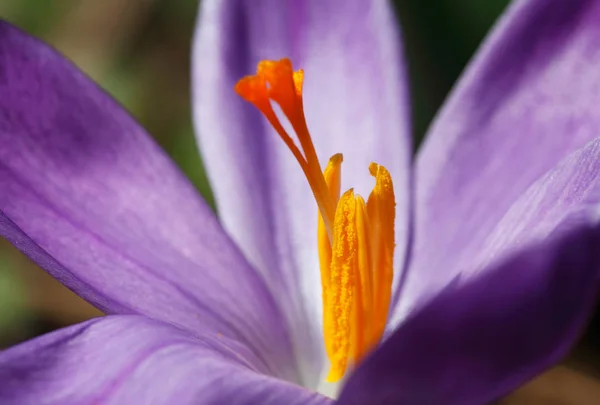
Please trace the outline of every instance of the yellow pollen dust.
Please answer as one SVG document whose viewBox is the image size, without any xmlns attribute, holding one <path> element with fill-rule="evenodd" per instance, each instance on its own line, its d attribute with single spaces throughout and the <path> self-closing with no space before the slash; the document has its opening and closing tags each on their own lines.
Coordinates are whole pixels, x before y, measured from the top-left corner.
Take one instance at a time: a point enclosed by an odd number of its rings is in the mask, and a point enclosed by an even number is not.
<svg viewBox="0 0 600 405">
<path fill-rule="evenodd" d="M 375 185 L 367 201 L 350 189 L 340 196 L 342 154 L 333 155 L 323 171 L 318 159 L 306 122 L 303 106 L 302 89 L 304 74 L 302 70 L 294 72 L 291 61 L 287 58 L 277 61 L 263 61 L 258 64 L 256 75 L 244 77 L 237 83 L 235 90 L 242 98 L 251 103 L 265 116 L 297 160 L 309 184 L 319 209 L 317 239 L 322 284 L 324 339 L 326 352 L 331 364 L 327 381 L 335 382 L 341 379 L 349 367 L 355 367 L 380 342 L 385 328 L 391 299 L 393 272 L 395 205 L 395 197 L 390 173 L 382 166 L 375 163 L 370 164 L 368 170 L 375 179 Z M 272 102 L 277 103 L 294 130 L 299 147 L 283 127 L 272 107 Z"/>
</svg>

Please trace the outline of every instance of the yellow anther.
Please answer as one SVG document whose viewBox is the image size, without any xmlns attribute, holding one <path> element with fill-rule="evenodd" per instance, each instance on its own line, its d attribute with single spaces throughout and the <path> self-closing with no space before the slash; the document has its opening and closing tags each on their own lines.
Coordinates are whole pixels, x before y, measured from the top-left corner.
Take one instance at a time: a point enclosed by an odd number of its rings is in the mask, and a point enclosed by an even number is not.
<svg viewBox="0 0 600 405">
<path fill-rule="evenodd" d="M 356 227 L 356 201 L 353 190 L 351 189 L 342 195 L 338 204 L 334 221 L 332 255 L 330 267 L 329 281 L 326 294 L 328 306 L 327 310 L 331 312 L 331 322 L 324 331 L 327 341 L 331 342 L 331 351 L 330 355 L 331 367 L 327 380 L 331 382 L 338 381 L 345 373 L 348 363 L 350 351 L 350 341 L 353 319 L 353 301 L 355 297 L 355 287 L 358 265 L 358 239 Z"/>
<path fill-rule="evenodd" d="M 367 212 L 369 217 L 371 245 L 372 249 L 371 264 L 373 280 L 373 294 L 377 298 L 374 302 L 373 314 L 374 318 L 374 341 L 379 341 L 383 334 L 387 320 L 392 291 L 393 269 L 393 260 L 395 245 L 394 225 L 395 221 L 395 197 L 391 175 L 383 166 L 371 162 L 369 168 L 370 174 L 375 177 L 376 183 L 367 201 Z"/>
<path fill-rule="evenodd" d="M 324 330 L 330 330 L 332 327 L 332 313 L 329 309 L 330 305 L 327 299 L 327 290 L 330 284 L 330 269 L 332 250 L 330 240 L 321 214 L 319 212 L 318 219 L 318 228 L 317 235 L 321 277 L 323 305 L 323 316 Z M 340 197 L 341 181 L 341 166 L 343 159 L 342 154 L 335 154 L 329 161 L 324 172 L 324 178 L 329 190 L 331 196 L 336 206 Z M 324 343 L 329 357 L 333 352 L 330 336 L 326 332 L 324 335 Z"/>
<path fill-rule="evenodd" d="M 256 75 L 242 78 L 236 86 L 236 90 L 243 98 L 256 106 L 264 115 L 291 151 L 306 176 L 319 208 L 317 242 L 321 274 L 323 306 L 324 343 L 331 365 L 327 378 L 331 382 L 341 379 L 349 367 L 355 366 L 381 341 L 389 310 L 393 273 L 395 198 L 391 176 L 383 166 L 373 163 L 369 167 L 369 171 L 375 178 L 375 185 L 366 204 L 362 197 L 349 190 L 340 197 L 342 154 L 335 154 L 322 172 L 307 126 L 303 108 L 302 89 L 304 74 L 302 70 L 294 72 L 289 58 L 278 61 L 264 61 L 259 63 Z M 291 124 L 299 143 L 299 147 L 285 130 L 271 106 L 271 102 L 277 103 Z"/>
<path fill-rule="evenodd" d="M 365 201 L 361 196 L 357 196 L 356 222 L 358 241 L 358 271 L 359 277 L 356 290 L 356 304 L 355 325 L 353 337 L 354 347 L 352 354 L 355 363 L 360 362 L 364 356 L 379 340 L 374 341 L 373 326 L 371 321 L 373 312 L 373 287 L 371 269 L 371 244 L 367 211 Z"/>
</svg>

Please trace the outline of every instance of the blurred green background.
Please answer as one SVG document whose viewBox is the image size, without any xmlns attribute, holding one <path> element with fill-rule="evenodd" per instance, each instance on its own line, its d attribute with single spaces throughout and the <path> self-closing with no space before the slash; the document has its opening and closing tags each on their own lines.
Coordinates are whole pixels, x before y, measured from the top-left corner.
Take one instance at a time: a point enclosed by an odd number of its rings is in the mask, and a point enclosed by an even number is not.
<svg viewBox="0 0 600 405">
<path fill-rule="evenodd" d="M 190 45 L 198 4 L 196 0 L 0 0 L 0 16 L 51 44 L 71 59 L 126 107 L 171 155 L 212 205 L 211 192 L 194 141 L 190 110 Z M 398 17 L 402 25 L 408 55 L 412 90 L 414 135 L 417 142 L 421 140 L 430 121 L 486 33 L 507 4 L 509 0 L 397 0 L 395 4 Z M 59 284 L 4 241 L 0 241 L 0 349 L 51 330 L 102 314 Z M 598 367 L 593 367 L 587 366 L 585 378 L 568 368 L 555 369 L 534 385 L 534 394 L 525 393 L 526 403 L 555 404 L 600 404 L 600 390 L 588 372 Z M 574 392 L 583 393 L 580 400 L 556 400 L 552 395 L 557 386 L 562 393 Z M 540 391 L 550 402 L 540 401 Z"/>
</svg>

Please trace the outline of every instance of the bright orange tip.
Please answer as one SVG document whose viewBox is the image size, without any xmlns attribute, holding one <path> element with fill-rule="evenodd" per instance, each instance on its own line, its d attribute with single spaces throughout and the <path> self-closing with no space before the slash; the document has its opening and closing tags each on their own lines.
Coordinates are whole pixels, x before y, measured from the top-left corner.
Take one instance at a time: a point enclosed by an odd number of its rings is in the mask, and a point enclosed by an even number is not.
<svg viewBox="0 0 600 405">
<path fill-rule="evenodd" d="M 367 169 L 375 179 L 375 185 L 367 201 L 350 189 L 341 195 L 341 179 L 343 156 L 339 153 L 332 156 L 323 171 L 319 162 L 305 118 L 302 98 L 304 74 L 302 70 L 294 71 L 290 60 L 285 58 L 278 61 L 263 61 L 258 64 L 256 75 L 243 78 L 237 83 L 235 90 L 242 98 L 251 103 L 262 113 L 293 154 L 305 176 L 315 198 L 318 208 L 316 243 L 318 247 L 323 301 L 323 331 L 325 348 L 331 365 L 326 381 L 334 382 L 340 380 L 349 368 L 355 367 L 381 340 L 387 320 L 391 296 L 393 273 L 395 198 L 391 176 L 385 167 L 372 162 Z M 283 127 L 272 107 L 271 102 L 277 103 L 294 130 L 298 144 Z"/>
<path fill-rule="evenodd" d="M 304 79 L 304 71 L 301 69 L 295 72 L 294 73 L 293 78 L 295 87 L 295 91 L 298 97 L 302 96 L 303 83 Z"/>
</svg>

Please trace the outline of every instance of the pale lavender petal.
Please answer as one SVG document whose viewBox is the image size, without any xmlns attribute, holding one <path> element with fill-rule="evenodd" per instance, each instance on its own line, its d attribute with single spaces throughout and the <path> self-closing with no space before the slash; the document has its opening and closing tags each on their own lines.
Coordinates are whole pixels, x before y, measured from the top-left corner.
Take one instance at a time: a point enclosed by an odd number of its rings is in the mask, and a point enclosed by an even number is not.
<svg viewBox="0 0 600 405">
<path fill-rule="evenodd" d="M 374 183 L 368 172 L 368 164 L 372 161 L 385 165 L 393 174 L 397 198 L 397 269 L 402 264 L 407 237 L 408 221 L 408 190 L 411 147 L 403 63 L 397 24 L 390 6 L 385 1 L 341 0 L 337 1 L 245 0 L 207 0 L 202 3 L 194 49 L 194 103 L 196 128 L 220 215 L 225 226 L 247 256 L 265 275 L 272 290 L 280 296 L 299 341 L 306 342 L 313 338 L 304 334 L 320 336 L 321 292 L 316 245 L 317 208 L 307 183 L 291 154 L 254 108 L 240 99 L 233 91 L 235 83 L 243 76 L 253 74 L 260 60 L 290 57 L 296 67 L 305 69 L 305 106 L 307 118 L 321 163 L 325 164 L 334 153 L 343 152 L 343 188 L 353 187 L 366 197 Z"/>
<path fill-rule="evenodd" d="M 517 2 L 509 9 L 474 60 L 435 122 L 417 159 L 416 178 L 416 208 L 413 262 L 403 289 L 396 319 L 402 319 L 419 300 L 434 293 L 457 275 L 469 276 L 481 268 L 465 262 L 470 257 L 481 256 L 494 257 L 505 254 L 504 244 L 491 244 L 483 251 L 482 243 L 500 228 L 517 244 L 540 238 L 549 226 L 532 221 L 512 219 L 513 232 L 498 224 L 524 192 L 561 161 L 600 135 L 600 69 L 600 3 L 593 0 L 526 0 Z M 554 197 L 557 192 L 550 182 L 537 191 Z M 513 238 L 518 229 L 519 239 Z"/>
<path fill-rule="evenodd" d="M 523 248 L 508 260 L 488 268 L 477 279 L 467 280 L 457 278 L 424 307 L 412 314 L 390 338 L 351 376 L 341 394 L 338 405 L 407 405 L 422 404 L 465 405 L 486 405 L 492 403 L 562 359 L 567 354 L 589 319 L 597 301 L 600 277 L 600 225 L 597 220 L 591 224 L 582 217 L 574 216 L 565 220 L 543 244 Z"/>
<path fill-rule="evenodd" d="M 238 340 L 252 347 L 272 366 L 274 374 L 291 365 L 289 341 L 278 311 L 263 283 L 222 229 L 213 214 L 181 173 L 133 119 L 93 83 L 52 49 L 5 23 L 0 25 L 0 233 L 46 270 L 81 296 L 109 313 L 140 313 L 194 330 L 202 327 Z"/>
<path fill-rule="evenodd" d="M 248 405 L 279 405 L 283 404 L 308 405 L 329 404 L 327 399 L 295 385 L 261 374 L 260 361 L 252 352 L 237 343 L 215 333 L 194 336 L 167 324 L 139 316 L 110 316 L 93 320 L 48 334 L 0 353 L 0 402 L 4 405 L 74 405 L 84 404 L 111 405 L 143 404 L 148 405 L 211 405 L 215 404 Z"/>
</svg>

